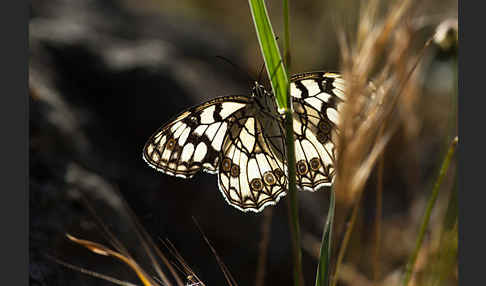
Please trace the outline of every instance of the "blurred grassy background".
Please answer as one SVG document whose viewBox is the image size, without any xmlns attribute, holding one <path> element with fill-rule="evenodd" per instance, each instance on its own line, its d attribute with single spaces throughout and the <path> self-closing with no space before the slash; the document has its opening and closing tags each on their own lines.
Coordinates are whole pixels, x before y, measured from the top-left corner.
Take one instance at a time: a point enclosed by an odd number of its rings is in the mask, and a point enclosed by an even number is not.
<svg viewBox="0 0 486 286">
<path fill-rule="evenodd" d="M 223 284 L 223 277 L 214 259 L 200 237 L 190 218 L 195 216 L 241 286 L 254 284 L 263 216 L 242 213 L 227 205 L 217 189 L 215 176 L 201 174 L 188 181 L 156 173 L 141 160 L 141 148 L 152 133 L 180 111 L 214 97 L 233 94 L 247 94 L 251 84 L 244 73 L 215 57 L 220 56 L 227 58 L 256 78 L 263 64 L 247 1 L 182 1 L 131 0 L 117 1 L 33 0 L 31 4 L 31 17 L 29 27 L 30 60 L 29 68 L 30 107 L 30 276 L 32 285 L 106 285 L 106 283 L 63 268 L 45 259 L 43 254 L 49 253 L 84 267 L 125 279 L 134 279 L 124 265 L 90 254 L 85 250 L 67 243 L 63 236 L 66 231 L 97 241 L 101 239 L 79 202 L 79 190 L 90 189 L 102 192 L 117 189 L 128 202 L 148 231 L 155 237 L 168 237 L 207 285 Z M 385 151 L 382 236 L 380 271 L 384 285 L 391 285 L 406 262 L 414 244 L 426 200 L 436 176 L 450 131 L 449 121 L 454 117 L 451 99 L 455 86 L 453 54 L 432 45 L 427 51 L 418 70 L 420 86 L 419 98 L 411 108 L 412 120 L 396 134 Z M 339 27 L 352 36 L 355 32 L 362 1 L 314 1 L 290 1 L 292 73 L 320 70 L 338 71 L 341 63 L 337 35 Z M 373 173 L 365 190 L 356 226 L 344 261 L 343 276 L 338 285 L 371 285 L 374 270 L 370 258 L 374 250 L 374 238 L 376 173 Z M 321 233 L 327 211 L 328 197 L 326 192 L 311 193 L 300 192 L 304 274 L 308 283 L 314 278 Z M 293 280 L 286 202 L 284 198 L 273 210 L 265 284 L 291 285 Z M 443 223 L 455 177 L 453 165 L 443 185 L 417 265 L 417 284 L 426 285 L 433 267 L 441 267 L 436 256 Z M 440 22 L 450 18 L 457 19 L 457 1 L 433 1 L 415 4 L 415 17 L 411 25 L 417 27 L 416 42 L 423 43 L 432 35 Z M 131 244 L 130 231 L 116 217 L 98 206 L 99 215 L 113 227 L 130 248 L 140 247 Z M 266 1 L 276 35 L 283 35 L 281 1 Z M 343 221 L 348 214 L 348 204 L 337 196 L 337 221 Z M 457 285 L 456 269 L 448 275 L 442 285 Z M 336 225 L 335 236 L 339 239 L 343 226 Z M 451 249 L 457 246 L 452 238 Z"/>
</svg>

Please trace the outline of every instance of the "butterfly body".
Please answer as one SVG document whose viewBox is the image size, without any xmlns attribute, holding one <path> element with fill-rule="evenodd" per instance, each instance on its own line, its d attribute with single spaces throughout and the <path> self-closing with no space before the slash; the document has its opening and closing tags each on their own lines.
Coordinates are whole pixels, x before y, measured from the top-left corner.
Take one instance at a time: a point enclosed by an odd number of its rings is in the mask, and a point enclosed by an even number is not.
<svg viewBox="0 0 486 286">
<path fill-rule="evenodd" d="M 155 132 L 144 147 L 143 158 L 149 165 L 159 171 L 188 179 L 200 170 L 218 174 L 218 187 L 229 204 L 243 211 L 260 211 L 266 206 L 276 204 L 286 193 L 288 181 L 286 164 L 285 135 L 282 118 L 278 112 L 273 94 L 265 90 L 263 86 L 256 83 L 249 96 L 229 96 L 216 98 L 179 114 L 175 119 Z M 290 92 L 293 100 L 297 172 L 297 183 L 302 189 L 314 191 L 321 187 L 330 185 L 334 174 L 333 164 L 335 160 L 333 134 L 336 129 L 338 105 L 344 100 L 335 94 L 342 91 L 342 87 L 334 82 L 342 84 L 340 77 L 335 74 L 318 72 L 297 75 L 291 78 Z"/>
</svg>

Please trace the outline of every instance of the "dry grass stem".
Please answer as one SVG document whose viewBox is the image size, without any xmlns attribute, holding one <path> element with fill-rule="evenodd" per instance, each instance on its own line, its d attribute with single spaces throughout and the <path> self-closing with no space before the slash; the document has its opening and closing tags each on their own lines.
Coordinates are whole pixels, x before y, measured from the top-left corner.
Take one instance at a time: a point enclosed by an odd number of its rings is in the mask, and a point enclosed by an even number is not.
<svg viewBox="0 0 486 286">
<path fill-rule="evenodd" d="M 360 204 L 361 194 L 360 197 L 355 200 L 351 215 L 346 223 L 343 237 L 340 243 L 338 255 L 336 262 L 334 276 L 332 277 L 331 284 L 333 286 L 337 285 L 337 282 L 340 278 L 342 274 L 340 272 L 345 253 L 356 221 L 359 209 Z"/>
<path fill-rule="evenodd" d="M 157 284 L 138 264 L 138 263 L 129 256 L 126 256 L 122 254 L 112 250 L 104 245 L 90 241 L 77 238 L 69 234 L 66 234 L 67 238 L 72 241 L 82 246 L 99 255 L 115 257 L 129 266 L 134 271 L 145 286 L 152 286 Z"/>
<path fill-rule="evenodd" d="M 366 6 L 361 15 L 357 30 L 357 40 L 353 43 L 348 42 L 344 33 L 340 34 L 342 57 L 342 73 L 346 83 L 346 104 L 342 107 L 337 138 L 337 162 L 335 188 L 338 199 L 347 208 L 353 205 L 353 212 L 340 247 L 333 284 L 341 277 L 340 266 L 344 258 L 349 238 L 352 232 L 362 192 L 379 158 L 383 158 L 383 152 L 393 136 L 402 126 L 410 140 L 417 135 L 417 120 L 413 111 L 417 96 L 418 85 L 417 77 L 413 76 L 425 48 L 417 55 L 412 48 L 414 39 L 413 35 L 414 31 L 408 23 L 411 16 L 412 1 L 396 1 L 387 12 L 382 20 L 378 18 L 378 1 L 373 0 Z M 378 217 L 375 232 L 377 239 L 374 252 L 374 281 L 379 280 L 378 262 L 381 227 Z M 377 215 L 381 217 L 381 185 L 378 190 Z M 409 128 L 409 122 L 413 123 Z M 383 184 L 381 178 L 379 184 Z"/>
<path fill-rule="evenodd" d="M 379 159 L 378 166 L 377 180 L 376 195 L 375 220 L 375 239 L 373 253 L 373 280 L 375 284 L 380 278 L 380 252 L 381 244 L 382 222 L 382 215 L 383 209 L 382 205 L 383 203 L 383 184 L 384 162 L 384 154 L 382 154 Z"/>
<path fill-rule="evenodd" d="M 215 257 L 220 268 L 223 273 L 228 284 L 228 285 L 232 286 L 236 286 L 238 285 L 236 281 L 233 277 L 228 268 L 223 261 L 212 245 L 207 237 L 204 233 L 201 227 L 195 218 L 193 216 L 193 220 L 201 235 Z"/>
<path fill-rule="evenodd" d="M 411 100 L 416 82 L 411 73 L 416 67 L 417 60 L 411 53 L 412 31 L 407 24 L 406 17 L 410 13 L 411 1 L 399 1 L 391 8 L 383 21 L 379 22 L 376 18 L 378 7 L 378 1 L 371 1 L 363 12 L 358 27 L 357 42 L 352 46 L 347 42 L 343 33 L 340 34 L 343 64 L 342 70 L 343 76 L 346 81 L 346 98 L 347 104 L 342 107 L 342 115 L 339 128 L 337 173 L 335 185 L 336 191 L 340 201 L 350 205 L 362 190 L 376 162 L 393 135 L 402 124 L 404 118 L 400 109 L 396 107 L 401 100 Z M 369 83 L 372 78 L 374 83 Z"/>
<path fill-rule="evenodd" d="M 95 180 L 94 175 L 89 173 L 77 166 L 72 166 L 68 175 L 73 186 L 77 186 L 77 190 L 84 205 L 96 222 L 99 232 L 109 244 L 108 246 L 88 240 L 78 238 L 70 234 L 66 235 L 69 240 L 88 249 L 96 254 L 116 258 L 130 267 L 144 286 L 176 285 L 183 286 L 188 284 L 203 286 L 204 284 L 190 268 L 172 244 L 166 244 L 167 248 L 179 264 L 183 266 L 182 277 L 176 270 L 177 264 L 172 264 L 150 237 L 126 202 L 116 190 L 106 185 L 95 189 L 89 184 L 77 184 L 77 178 L 88 178 L 84 182 Z M 109 225 L 115 228 L 120 224 L 132 231 L 128 236 L 137 242 L 126 247 L 122 242 L 108 226 L 98 215 L 94 206 L 98 203 L 102 203 L 108 214 L 107 221 L 115 218 L 116 223 L 110 222 Z M 54 259 L 58 263 L 94 277 L 100 278 L 121 285 L 132 285 L 134 284 L 111 277 Z M 137 255 L 133 257 L 130 251 Z"/>
<path fill-rule="evenodd" d="M 65 267 L 90 276 L 107 281 L 113 283 L 117 285 L 128 286 L 137 286 L 137 285 L 127 281 L 125 281 L 106 275 L 90 270 L 71 264 L 54 257 L 47 255 L 47 257 L 56 263 Z"/>
<path fill-rule="evenodd" d="M 268 247 L 270 240 L 270 230 L 273 214 L 273 209 L 267 208 L 263 213 L 263 219 L 261 227 L 261 240 L 259 244 L 259 253 L 258 257 L 256 277 L 255 284 L 257 286 L 264 286 L 265 277 L 266 265 L 268 251 Z"/>
</svg>

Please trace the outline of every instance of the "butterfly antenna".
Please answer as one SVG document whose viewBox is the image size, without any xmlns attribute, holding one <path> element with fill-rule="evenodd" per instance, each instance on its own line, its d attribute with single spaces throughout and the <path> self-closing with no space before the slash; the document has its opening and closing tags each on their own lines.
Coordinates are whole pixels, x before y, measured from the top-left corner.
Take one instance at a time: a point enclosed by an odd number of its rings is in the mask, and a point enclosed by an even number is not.
<svg viewBox="0 0 486 286">
<path fill-rule="evenodd" d="M 248 72 L 244 70 L 239 66 L 230 60 L 222 56 L 218 56 L 220 55 L 216 56 L 216 57 L 224 61 L 229 64 L 234 68 L 244 74 L 245 74 L 249 81 L 253 83 L 255 80 Z"/>
<path fill-rule="evenodd" d="M 263 63 L 259 73 L 258 79 L 258 83 L 261 83 L 261 79 L 265 66 L 265 64 Z"/>
</svg>

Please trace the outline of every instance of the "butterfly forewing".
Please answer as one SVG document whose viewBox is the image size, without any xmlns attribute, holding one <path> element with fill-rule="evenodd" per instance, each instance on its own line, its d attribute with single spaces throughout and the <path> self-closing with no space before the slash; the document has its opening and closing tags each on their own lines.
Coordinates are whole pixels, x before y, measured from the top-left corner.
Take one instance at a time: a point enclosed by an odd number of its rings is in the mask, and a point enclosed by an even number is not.
<svg viewBox="0 0 486 286">
<path fill-rule="evenodd" d="M 315 191 L 321 187 L 331 185 L 334 176 L 335 150 L 335 144 L 338 120 L 339 120 L 338 112 L 344 99 L 344 85 L 343 81 L 339 75 L 333 73 L 315 72 L 296 75 L 291 78 L 290 93 L 293 101 L 294 117 L 294 127 L 296 162 L 297 183 L 301 189 Z"/>
<path fill-rule="evenodd" d="M 160 129 L 149 139 L 144 148 L 143 155 L 144 160 L 152 167 L 160 171 L 168 174 L 186 178 L 192 177 L 197 172 L 202 169 L 213 174 L 217 171 L 221 149 L 225 138 L 229 123 L 227 119 L 234 113 L 241 109 L 246 108 L 248 101 L 248 97 L 236 96 L 229 96 L 215 99 L 199 106 L 193 108 L 180 114 L 175 120 Z"/>
</svg>

